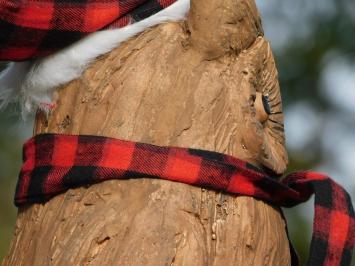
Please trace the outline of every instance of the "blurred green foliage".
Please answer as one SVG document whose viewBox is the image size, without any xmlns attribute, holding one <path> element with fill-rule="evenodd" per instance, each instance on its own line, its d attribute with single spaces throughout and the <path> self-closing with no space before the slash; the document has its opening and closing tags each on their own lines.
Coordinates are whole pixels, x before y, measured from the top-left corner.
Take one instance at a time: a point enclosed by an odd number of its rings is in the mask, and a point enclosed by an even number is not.
<svg viewBox="0 0 355 266">
<path fill-rule="evenodd" d="M 5 254 L 12 236 L 17 211 L 13 203 L 13 197 L 17 179 L 18 171 L 21 165 L 22 151 L 22 144 L 25 138 L 27 138 L 31 135 L 30 120 L 28 124 L 21 121 L 18 112 L 14 111 L 13 106 L 0 113 L 0 170 L 1 168 L 0 175 L 0 262 Z"/>
<path fill-rule="evenodd" d="M 321 76 L 324 66 L 329 58 L 329 53 L 342 57 L 353 65 L 355 61 L 355 5 L 353 0 L 330 0 L 314 1 L 321 6 L 328 6 L 330 11 L 323 14 L 316 8 L 308 15 L 304 32 L 300 30 L 302 6 L 306 7 L 306 0 L 269 0 L 265 5 L 271 4 L 273 9 L 266 15 L 261 12 L 261 16 L 268 16 L 274 20 L 264 20 L 264 25 L 266 29 L 266 35 L 273 47 L 273 38 L 268 35 L 268 29 L 277 28 L 278 24 L 283 24 L 288 34 L 287 40 L 273 50 L 278 68 L 285 110 L 296 103 L 303 102 L 310 103 L 316 110 L 330 114 L 340 112 L 339 108 L 325 95 L 322 87 Z M 19 114 L 15 114 L 11 107 L 0 113 L 0 205 L 0 260 L 6 254 L 15 223 L 16 210 L 13 205 L 12 201 L 17 175 L 21 162 L 21 148 L 23 141 L 31 135 L 31 123 L 24 125 L 19 121 Z M 311 225 L 306 217 L 305 208 L 299 207 L 292 210 L 285 210 L 288 218 L 291 237 L 302 260 L 302 265 L 305 265 L 310 239 Z M 309 145 L 302 150 L 289 150 L 290 162 L 288 171 L 313 168 L 325 161 L 325 152 L 321 144 L 318 140 L 323 132 L 319 131 L 314 133 Z M 355 125 L 355 116 L 344 113 L 346 123 Z M 298 3 L 301 11 L 291 10 L 287 5 L 291 7 Z M 292 21 L 289 15 L 293 13 L 301 12 L 295 15 L 296 19 Z M 313 155 L 304 157 L 305 153 Z"/>
<path fill-rule="evenodd" d="M 309 14 L 308 18 L 301 13 L 295 15 L 296 19 L 289 21 L 288 30 L 292 32 L 286 42 L 278 49 L 274 49 L 275 60 L 279 71 L 280 84 L 282 91 L 284 109 L 286 110 L 291 106 L 301 102 L 310 104 L 317 112 L 324 113 L 329 117 L 333 114 L 342 114 L 344 126 L 355 135 L 355 117 L 354 113 L 345 112 L 339 109 L 324 91 L 322 80 L 322 73 L 326 64 L 335 56 L 340 57 L 345 60 L 351 65 L 355 65 L 355 2 L 351 0 L 325 0 L 323 1 L 315 1 L 319 6 Z M 291 238 L 301 258 L 302 265 L 306 265 L 311 234 L 312 225 L 306 217 L 314 214 L 303 213 L 310 210 L 314 200 L 308 208 L 298 207 L 286 211 Z M 324 132 L 321 129 L 314 133 L 307 146 L 303 149 L 297 151 L 289 150 L 290 161 L 288 171 L 314 168 L 320 164 L 326 162 L 327 156 L 329 156 L 319 140 Z M 279 16 L 278 23 L 285 23 L 288 19 L 289 10 L 285 12 L 290 1 L 283 1 L 269 1 L 279 3 L 283 2 L 284 10 L 276 9 L 272 10 L 271 15 Z M 294 1 L 290 6 L 298 4 L 305 13 L 306 1 Z M 307 28 L 305 33 L 300 30 L 303 18 Z M 330 7 L 329 11 L 323 13 L 318 9 L 322 9 L 322 5 Z M 307 124 L 307 116 L 303 122 Z M 271 27 L 274 25 L 265 25 Z M 354 259 L 352 265 L 355 265 Z M 355 89 L 355 84 L 352 89 Z"/>
</svg>

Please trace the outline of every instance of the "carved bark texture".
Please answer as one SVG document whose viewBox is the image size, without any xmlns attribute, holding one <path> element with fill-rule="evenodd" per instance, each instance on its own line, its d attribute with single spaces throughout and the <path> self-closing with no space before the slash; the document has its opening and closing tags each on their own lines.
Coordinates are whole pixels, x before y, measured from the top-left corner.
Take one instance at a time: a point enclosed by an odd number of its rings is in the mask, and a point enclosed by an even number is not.
<svg viewBox="0 0 355 266">
<path fill-rule="evenodd" d="M 230 154 L 260 166 L 264 166 L 282 174 L 288 161 L 284 146 L 283 117 L 277 73 L 269 44 L 262 36 L 262 29 L 258 12 L 252 0 L 192 0 L 190 13 L 187 22 L 167 23 L 146 31 L 95 62 L 79 79 L 60 89 L 56 96 L 57 107 L 46 117 L 42 112 L 37 115 L 35 134 L 47 132 L 100 135 L 155 144 L 198 148 Z M 191 186 L 162 180 L 137 179 L 133 180 L 109 181 L 86 188 L 71 190 L 54 198 L 44 205 L 36 204 L 19 210 L 14 236 L 8 256 L 3 260 L 3 265 L 280 265 L 290 265 L 289 249 L 284 223 L 277 208 L 249 197 L 237 197 Z M 260 95 L 268 96 L 271 114 L 265 112 Z"/>
</svg>

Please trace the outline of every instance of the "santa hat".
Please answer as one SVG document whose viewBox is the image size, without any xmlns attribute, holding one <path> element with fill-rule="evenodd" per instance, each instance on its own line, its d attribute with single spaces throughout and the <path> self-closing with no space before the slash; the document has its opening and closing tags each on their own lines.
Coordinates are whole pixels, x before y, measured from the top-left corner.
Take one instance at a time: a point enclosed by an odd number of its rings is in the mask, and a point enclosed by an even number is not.
<svg viewBox="0 0 355 266">
<path fill-rule="evenodd" d="M 12 62 L 9 66 L 0 76 L 0 104 L 4 105 L 10 102 L 18 101 L 22 102 L 25 113 L 34 110 L 38 105 L 50 106 L 52 92 L 55 88 L 79 77 L 88 64 L 97 57 L 110 51 L 124 41 L 150 27 L 166 21 L 175 21 L 184 19 L 190 7 L 190 0 L 103 0 L 76 2 L 78 1 L 62 1 L 46 0 L 44 1 L 29 1 L 23 4 L 23 2 L 5 1 L 0 4 L 0 60 L 25 62 Z"/>
</svg>

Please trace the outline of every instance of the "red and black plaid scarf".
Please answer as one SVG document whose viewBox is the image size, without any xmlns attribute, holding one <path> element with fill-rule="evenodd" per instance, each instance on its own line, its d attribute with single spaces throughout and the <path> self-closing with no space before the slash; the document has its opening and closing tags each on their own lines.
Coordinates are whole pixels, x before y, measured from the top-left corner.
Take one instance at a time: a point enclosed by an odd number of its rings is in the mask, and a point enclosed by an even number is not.
<svg viewBox="0 0 355 266">
<path fill-rule="evenodd" d="M 24 1 L 2 0 L 0 3 L 0 60 L 16 61 L 27 60 L 33 58 L 42 57 L 55 52 L 77 41 L 90 33 L 100 30 L 107 29 L 120 28 L 146 18 L 162 10 L 178 0 L 82 0 L 78 1 L 58 0 L 28 0 Z"/>
<path fill-rule="evenodd" d="M 124 179 L 141 177 L 159 178 L 209 188 L 234 194 L 250 196 L 270 203 L 277 206 L 290 207 L 306 201 L 314 194 L 315 198 L 315 214 L 309 260 L 308 265 L 316 266 L 325 265 L 350 265 L 351 261 L 352 250 L 355 243 L 355 223 L 354 212 L 350 197 L 344 189 L 327 176 L 313 172 L 299 172 L 289 175 L 280 181 L 267 175 L 250 164 L 228 155 L 213 152 L 194 149 L 173 147 L 164 147 L 97 136 L 81 136 L 45 134 L 35 136 L 24 144 L 24 162 L 18 181 L 15 198 L 16 207 L 31 203 L 44 203 L 54 196 L 71 188 L 87 185 L 111 179 Z M 298 260 L 291 248 L 292 265 L 298 265 Z"/>
</svg>

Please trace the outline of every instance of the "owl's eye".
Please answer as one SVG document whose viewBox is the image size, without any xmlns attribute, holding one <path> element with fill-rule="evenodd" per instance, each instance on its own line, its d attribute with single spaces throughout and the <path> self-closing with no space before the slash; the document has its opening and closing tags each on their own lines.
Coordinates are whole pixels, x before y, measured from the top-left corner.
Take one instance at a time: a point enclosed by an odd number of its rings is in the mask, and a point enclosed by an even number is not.
<svg viewBox="0 0 355 266">
<path fill-rule="evenodd" d="M 255 101 L 254 105 L 256 110 L 256 116 L 259 122 L 263 123 L 268 120 L 269 115 L 271 114 L 271 110 L 268 97 L 259 92 L 256 93 Z"/>
<path fill-rule="evenodd" d="M 262 95 L 262 101 L 265 112 L 269 115 L 271 114 L 271 109 L 269 104 L 269 100 L 268 96 Z"/>
</svg>

